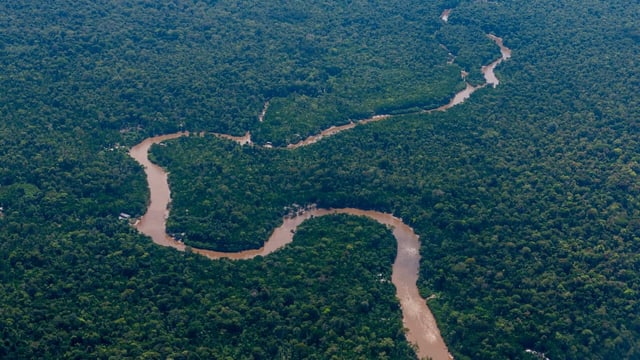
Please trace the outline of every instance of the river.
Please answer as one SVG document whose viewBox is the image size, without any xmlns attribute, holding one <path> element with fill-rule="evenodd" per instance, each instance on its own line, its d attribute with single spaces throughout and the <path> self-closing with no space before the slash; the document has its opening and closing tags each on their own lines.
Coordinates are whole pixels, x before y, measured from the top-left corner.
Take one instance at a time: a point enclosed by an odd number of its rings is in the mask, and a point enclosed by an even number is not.
<svg viewBox="0 0 640 360">
<path fill-rule="evenodd" d="M 436 360 L 453 359 L 441 336 L 435 319 L 426 304 L 426 300 L 420 296 L 416 283 L 418 276 L 420 256 L 420 245 L 419 238 L 411 228 L 393 215 L 370 210 L 346 208 L 342 209 L 312 209 L 292 218 L 284 218 L 281 226 L 275 229 L 262 248 L 232 253 L 227 253 L 195 248 L 191 248 L 192 251 L 212 259 L 228 258 L 240 260 L 269 255 L 292 241 L 296 228 L 304 221 L 314 216 L 321 216 L 337 213 L 366 216 L 388 226 L 397 240 L 397 254 L 392 269 L 392 282 L 396 288 L 396 293 L 401 305 L 404 326 L 407 330 L 406 336 L 408 341 L 417 346 L 417 354 L 419 358 L 432 358 Z M 150 191 L 150 202 L 146 213 L 135 223 L 135 227 L 142 233 L 151 237 L 154 243 L 185 251 L 187 246 L 166 234 L 166 220 L 169 214 L 170 194 L 166 171 L 149 160 L 148 153 L 151 146 L 169 140 L 189 135 L 188 131 L 149 138 L 131 148 L 129 155 L 144 167 Z M 428 110 L 424 112 L 444 111 L 463 102 L 476 90 L 487 85 L 497 86 L 499 82 L 493 71 L 497 65 L 511 56 L 511 50 L 504 46 L 502 39 L 493 35 L 488 35 L 500 48 L 502 56 L 490 64 L 482 68 L 486 83 L 475 87 L 467 83 L 466 88 L 455 95 L 449 103 L 435 109 Z M 289 144 L 288 149 L 313 144 L 323 138 L 368 122 L 378 121 L 393 117 L 389 115 L 378 115 L 368 119 L 339 126 L 335 126 L 295 144 Z M 250 135 L 248 132 L 245 136 L 235 137 L 224 134 L 213 134 L 234 141 L 242 145 L 252 145 Z"/>
<path fill-rule="evenodd" d="M 391 228 L 397 243 L 397 254 L 392 269 L 392 282 L 396 288 L 396 293 L 401 305 L 404 327 L 408 329 L 406 336 L 409 342 L 417 345 L 419 358 L 430 356 L 434 359 L 452 359 L 441 336 L 435 319 L 426 304 L 426 300 L 420 296 L 416 285 L 420 259 L 420 244 L 418 235 L 400 219 L 390 214 L 369 210 L 346 208 L 342 209 L 311 209 L 298 216 L 285 218 L 282 225 L 275 229 L 262 248 L 232 253 L 219 252 L 191 247 L 191 251 L 213 259 L 227 258 L 238 260 L 250 259 L 259 256 L 267 256 L 293 241 L 294 232 L 300 224 L 311 217 L 342 213 L 368 217 Z M 170 193 L 166 172 L 148 159 L 148 151 L 153 144 L 188 135 L 186 132 L 148 138 L 130 150 L 130 155 L 144 167 L 150 190 L 150 203 L 146 213 L 136 223 L 136 228 L 142 233 L 151 237 L 154 243 L 184 251 L 187 245 L 170 237 L 166 232 L 166 221 L 170 199 Z"/>
<path fill-rule="evenodd" d="M 490 34 L 486 35 L 497 44 L 500 50 L 502 56 L 487 65 L 482 66 L 481 70 L 485 79 L 485 83 L 475 86 L 472 85 L 467 82 L 465 88 L 454 95 L 448 103 L 436 108 L 420 111 L 423 113 L 430 113 L 436 111 L 445 111 L 453 107 L 461 104 L 467 99 L 476 91 L 489 85 L 495 88 L 500 83 L 494 72 L 496 67 L 502 62 L 511 57 L 511 50 L 503 45 L 503 39 L 494 35 Z M 312 135 L 305 139 L 293 144 L 288 144 L 287 148 L 292 149 L 312 144 L 317 142 L 326 137 L 331 136 L 343 131 L 348 130 L 360 125 L 392 118 L 394 115 L 384 114 L 380 114 L 367 119 L 352 122 L 338 126 L 332 126 L 322 131 L 318 134 Z M 266 103 L 262 113 L 260 115 L 260 121 L 263 121 L 269 103 Z M 245 143 L 251 143 L 251 136 L 248 131 L 243 138 Z M 219 134 L 215 135 L 232 139 L 235 139 L 227 135 Z"/>
</svg>

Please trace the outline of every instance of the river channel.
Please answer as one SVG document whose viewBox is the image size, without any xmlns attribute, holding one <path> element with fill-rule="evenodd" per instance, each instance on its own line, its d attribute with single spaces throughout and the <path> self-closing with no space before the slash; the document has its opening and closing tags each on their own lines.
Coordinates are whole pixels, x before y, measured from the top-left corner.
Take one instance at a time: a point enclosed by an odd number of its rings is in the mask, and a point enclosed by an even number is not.
<svg viewBox="0 0 640 360">
<path fill-rule="evenodd" d="M 485 79 L 485 83 L 475 86 L 467 83 L 465 88 L 454 95 L 448 103 L 436 108 L 420 111 L 424 113 L 429 113 L 437 111 L 445 111 L 453 107 L 461 104 L 467 99 L 476 91 L 489 85 L 495 88 L 500 83 L 494 71 L 499 64 L 511 57 L 511 50 L 503 45 L 503 39 L 494 35 L 490 34 L 486 35 L 500 47 L 501 56 L 489 64 L 482 67 L 481 70 Z M 393 115 L 384 114 L 380 115 L 376 115 L 370 118 L 338 126 L 333 126 L 320 132 L 319 134 L 311 136 L 297 143 L 287 145 L 287 148 L 291 149 L 312 144 L 326 137 L 334 135 L 340 132 L 354 128 L 356 126 L 392 118 Z M 248 142 L 250 142 L 250 134 L 248 133 L 244 136 L 248 138 Z M 265 115 L 263 111 L 260 116 L 262 120 Z"/>
<path fill-rule="evenodd" d="M 375 211 L 350 208 L 341 209 L 311 209 L 298 216 L 283 219 L 283 224 L 275 229 L 262 248 L 231 253 L 219 252 L 191 247 L 191 251 L 213 259 L 227 258 L 238 260 L 245 260 L 260 256 L 267 256 L 293 241 L 295 231 L 299 225 L 309 218 L 339 213 L 368 217 L 390 227 L 397 242 L 397 254 L 392 269 L 392 282 L 396 288 L 396 294 L 400 302 L 403 315 L 403 326 L 409 330 L 406 335 L 409 342 L 417 345 L 419 358 L 430 357 L 434 359 L 452 359 L 441 336 L 435 319 L 426 304 L 426 300 L 420 296 L 416 285 L 420 259 L 420 245 L 419 238 L 411 228 L 393 215 Z M 189 133 L 178 133 L 148 138 L 131 149 L 130 155 L 144 167 L 149 185 L 151 202 L 145 215 L 136 222 L 136 228 L 142 233 L 151 237 L 154 243 L 183 251 L 187 248 L 184 243 L 177 241 L 166 233 L 166 221 L 170 199 L 170 193 L 166 172 L 148 159 L 148 151 L 153 144 L 187 135 Z"/>
<path fill-rule="evenodd" d="M 406 336 L 408 341 L 417 346 L 417 354 L 419 358 L 452 359 L 441 336 L 435 319 L 426 304 L 426 300 L 420 296 L 416 283 L 418 276 L 420 256 L 420 245 L 419 238 L 411 228 L 393 215 L 370 210 L 345 208 L 341 209 L 311 209 L 295 217 L 283 219 L 283 224 L 275 229 L 262 248 L 232 253 L 227 253 L 195 248 L 191 248 L 192 251 L 212 259 L 228 258 L 240 260 L 269 255 L 292 241 L 296 228 L 306 220 L 314 216 L 322 216 L 337 213 L 365 216 L 389 227 L 397 241 L 397 254 L 392 269 L 392 282 L 396 288 L 396 293 L 401 305 L 404 326 L 407 330 Z M 177 241 L 166 233 L 166 220 L 169 214 L 170 192 L 166 171 L 148 159 L 148 153 L 151 145 L 188 135 L 188 131 L 149 138 L 131 148 L 129 155 L 144 167 L 150 192 L 150 201 L 147 211 L 135 224 L 138 231 L 152 238 L 154 243 L 183 251 L 187 248 L 184 243 Z M 500 48 L 502 57 L 482 68 L 486 83 L 475 87 L 469 84 L 465 89 L 456 94 L 448 104 L 424 112 L 444 111 L 463 102 L 477 89 L 490 85 L 497 86 L 499 82 L 494 73 L 495 66 L 511 56 L 511 50 L 504 46 L 500 37 L 488 35 Z M 312 144 L 323 138 L 368 122 L 383 120 L 392 117 L 391 115 L 378 115 L 369 119 L 330 128 L 317 135 L 312 136 L 296 144 L 289 144 L 289 149 Z M 250 134 L 240 137 L 235 137 L 223 134 L 214 134 L 243 144 L 251 145 Z"/>
</svg>

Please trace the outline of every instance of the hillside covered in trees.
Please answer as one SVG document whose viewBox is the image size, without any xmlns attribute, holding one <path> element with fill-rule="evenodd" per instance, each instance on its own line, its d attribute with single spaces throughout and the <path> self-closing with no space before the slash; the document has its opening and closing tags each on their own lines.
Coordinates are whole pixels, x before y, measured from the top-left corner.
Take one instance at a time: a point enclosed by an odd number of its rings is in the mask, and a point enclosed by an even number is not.
<svg viewBox="0 0 640 360">
<path fill-rule="evenodd" d="M 401 313 L 389 278 L 396 245 L 389 231 L 367 219 L 341 215 L 309 220 L 300 227 L 292 244 L 268 257 L 245 261 L 213 260 L 156 246 L 117 215 L 143 215 L 149 194 L 143 171 L 127 154 L 128 148 L 148 136 L 186 130 L 242 135 L 249 131 L 256 146 L 244 146 L 213 136 L 179 138 L 153 148 L 151 158 L 168 169 L 173 200 L 168 225 L 170 232 L 183 233 L 186 245 L 231 251 L 257 247 L 281 221 L 286 205 L 315 203 L 323 207 L 356 207 L 393 213 L 414 228 L 422 242 L 419 287 L 429 302 L 449 350 L 458 359 L 532 359 L 543 352 L 548 359 L 631 359 L 640 357 L 640 101 L 640 4 L 620 0 L 448 1 L 227 1 L 164 0 L 26 1 L 0 2 L 0 324 L 2 358 L 208 358 L 251 359 L 416 358 L 403 334 Z M 444 104 L 465 85 L 461 71 L 474 86 L 483 82 L 481 68 L 501 55 L 488 34 L 499 35 L 514 53 L 495 70 L 501 84 L 476 91 L 469 100 L 444 112 L 421 113 Z M 321 130 L 382 114 L 394 115 L 296 149 L 282 148 Z M 446 22 L 439 18 L 445 9 L 452 9 Z"/>
</svg>

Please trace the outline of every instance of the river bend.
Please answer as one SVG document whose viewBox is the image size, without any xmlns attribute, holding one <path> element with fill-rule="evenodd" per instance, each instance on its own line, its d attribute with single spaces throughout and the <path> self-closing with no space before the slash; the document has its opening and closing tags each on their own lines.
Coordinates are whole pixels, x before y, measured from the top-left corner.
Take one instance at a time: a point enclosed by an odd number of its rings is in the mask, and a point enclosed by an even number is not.
<svg viewBox="0 0 640 360">
<path fill-rule="evenodd" d="M 350 208 L 341 209 L 313 209 L 291 218 L 284 218 L 282 225 L 275 229 L 262 248 L 231 253 L 219 252 L 191 247 L 191 251 L 213 259 L 227 258 L 238 260 L 250 259 L 259 256 L 267 256 L 293 241 L 294 232 L 300 224 L 311 217 L 340 213 L 368 217 L 391 228 L 397 243 L 397 254 L 392 269 L 392 282 L 396 288 L 396 293 L 401 305 L 404 327 L 408 329 L 406 336 L 409 342 L 416 345 L 419 358 L 430 357 L 434 359 L 452 359 L 441 336 L 435 319 L 426 304 L 426 300 L 420 296 L 416 285 L 420 260 L 420 244 L 418 235 L 400 219 L 388 213 Z M 166 233 L 166 221 L 170 199 L 170 193 L 166 172 L 148 159 L 148 151 L 153 144 L 187 135 L 186 132 L 148 138 L 131 149 L 130 155 L 144 167 L 149 185 L 151 202 L 144 216 L 136 222 L 136 228 L 142 233 L 151 237 L 154 243 L 183 251 L 187 248 L 184 243 L 177 241 Z"/>
<path fill-rule="evenodd" d="M 489 85 L 495 88 L 500 83 L 494 71 L 499 64 L 511 57 L 511 50 L 503 44 L 503 39 L 490 33 L 488 37 L 496 43 L 500 49 L 501 56 L 489 64 L 481 67 L 481 71 L 485 79 L 485 83 L 475 86 L 472 85 L 467 82 L 465 88 L 454 95 L 448 103 L 436 108 L 423 110 L 419 112 L 425 113 L 429 113 L 437 111 L 445 111 L 453 107 L 461 104 L 467 99 L 476 91 Z M 343 131 L 351 129 L 359 125 L 363 125 L 369 123 L 388 119 L 393 117 L 393 115 L 385 114 L 380 114 L 367 119 L 352 122 L 338 126 L 333 126 L 296 143 L 287 145 L 287 148 L 291 149 L 309 145 L 319 141 L 326 137 L 331 136 Z M 243 137 L 237 139 L 244 139 L 244 143 L 251 143 L 251 137 L 249 132 Z M 260 120 L 262 123 L 267 110 L 268 102 L 260 115 Z M 232 136 L 216 134 L 217 135 L 235 140 Z"/>
</svg>

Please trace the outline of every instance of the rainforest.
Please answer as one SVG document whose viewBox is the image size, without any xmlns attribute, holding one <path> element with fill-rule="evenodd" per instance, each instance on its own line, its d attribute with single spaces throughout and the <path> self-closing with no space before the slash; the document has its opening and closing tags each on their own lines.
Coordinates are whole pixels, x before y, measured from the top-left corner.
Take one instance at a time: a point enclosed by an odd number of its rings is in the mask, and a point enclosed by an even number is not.
<svg viewBox="0 0 640 360">
<path fill-rule="evenodd" d="M 640 359 L 640 4 L 634 1 L 574 0 L 390 0 L 252 1 L 239 0 L 11 0 L 0 5 L 0 359 L 87 359 L 443 359 Z M 406 319 L 410 309 L 402 298 L 395 268 L 403 246 L 395 231 L 406 226 L 420 241 L 417 250 L 417 299 L 429 308 L 449 354 L 425 353 Z M 208 258 L 204 251 L 234 253 L 261 248 L 280 226 L 294 219 L 301 221 L 289 231 L 292 242 L 252 258 Z M 154 189 L 164 186 L 169 193 L 153 230 L 168 242 L 160 244 L 143 226 L 154 203 Z M 136 146 L 159 136 L 143 153 L 165 180 L 158 185 L 147 173 L 150 167 L 133 156 Z M 373 213 L 393 218 L 394 225 L 377 221 Z"/>
</svg>

